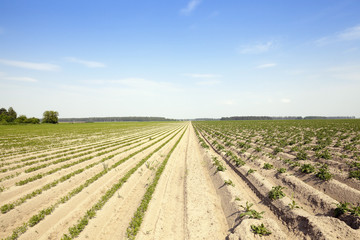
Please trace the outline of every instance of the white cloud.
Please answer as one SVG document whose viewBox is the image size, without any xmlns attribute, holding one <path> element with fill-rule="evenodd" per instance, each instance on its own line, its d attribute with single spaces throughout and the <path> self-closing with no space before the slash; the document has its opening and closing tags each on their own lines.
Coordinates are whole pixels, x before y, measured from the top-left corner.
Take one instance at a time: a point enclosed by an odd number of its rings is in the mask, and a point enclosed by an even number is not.
<svg viewBox="0 0 360 240">
<path fill-rule="evenodd" d="M 195 78 L 202 78 L 206 79 L 213 78 L 218 78 L 222 77 L 221 75 L 213 74 L 200 74 L 193 73 L 189 74 L 184 74 L 184 76 Z"/>
<path fill-rule="evenodd" d="M 234 105 L 235 102 L 232 100 L 227 100 L 220 102 L 224 105 Z"/>
<path fill-rule="evenodd" d="M 33 78 L 27 77 L 5 77 L 2 79 L 14 81 L 29 82 L 38 82 L 38 80 Z"/>
<path fill-rule="evenodd" d="M 286 103 L 290 103 L 291 101 L 291 100 L 287 98 L 283 98 L 282 100 L 281 98 L 281 102 Z"/>
<path fill-rule="evenodd" d="M 238 49 L 239 53 L 244 54 L 257 54 L 264 53 L 268 51 L 273 48 L 274 48 L 275 43 L 273 41 L 269 41 L 264 43 L 259 43 L 252 45 L 248 45 L 242 46 Z"/>
<path fill-rule="evenodd" d="M 165 82 L 161 82 L 149 80 L 142 78 L 126 78 L 122 79 L 100 79 L 88 80 L 84 81 L 85 83 L 92 84 L 105 85 L 109 85 L 109 84 L 115 88 L 120 86 L 130 88 L 128 89 L 149 90 L 163 90 L 170 91 L 179 90 L 179 88 L 175 88 L 171 83 Z"/>
<path fill-rule="evenodd" d="M 203 80 L 205 81 L 200 81 L 196 83 L 197 85 L 204 86 L 209 86 L 216 85 L 220 83 L 220 81 L 216 80 Z"/>
<path fill-rule="evenodd" d="M 83 60 L 76 58 L 72 57 L 69 57 L 65 58 L 67 61 L 75 63 L 78 63 L 90 68 L 99 68 L 106 67 L 106 65 L 104 63 L 92 61 Z"/>
<path fill-rule="evenodd" d="M 266 63 L 268 64 L 263 64 L 256 67 L 256 68 L 260 69 L 265 68 L 269 68 L 277 66 L 277 64 L 275 63 Z"/>
<path fill-rule="evenodd" d="M 180 12 L 180 13 L 184 15 L 188 15 L 196 9 L 199 4 L 200 4 L 202 0 L 190 0 L 185 8 L 181 9 Z"/>
<path fill-rule="evenodd" d="M 46 63 L 37 63 L 31 62 L 15 61 L 3 59 L 0 59 L 0 64 L 22 68 L 30 69 L 34 70 L 49 71 L 57 71 L 61 69 L 60 66 L 52 64 Z"/>
<path fill-rule="evenodd" d="M 324 45 L 341 41 L 349 41 L 360 40 L 360 25 L 359 25 L 352 27 L 348 28 L 343 31 L 336 33 L 332 35 L 323 37 L 316 40 L 315 43 L 321 46 L 322 45 Z"/>
<path fill-rule="evenodd" d="M 357 26 L 349 28 L 342 32 L 337 35 L 337 38 L 340 40 L 348 41 L 351 40 L 360 40 L 360 25 Z"/>
</svg>

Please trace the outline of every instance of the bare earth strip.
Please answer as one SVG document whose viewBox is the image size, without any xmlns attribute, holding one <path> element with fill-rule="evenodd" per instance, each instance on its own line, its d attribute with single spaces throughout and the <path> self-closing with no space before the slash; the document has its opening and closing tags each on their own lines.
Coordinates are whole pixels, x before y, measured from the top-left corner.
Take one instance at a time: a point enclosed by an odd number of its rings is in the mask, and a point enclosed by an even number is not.
<svg viewBox="0 0 360 240">
<path fill-rule="evenodd" d="M 188 131 L 170 159 L 149 206 L 148 212 L 146 213 L 143 224 L 139 233 L 137 239 L 225 239 L 228 232 L 228 228 L 225 216 L 222 210 L 220 200 L 216 194 L 216 190 L 213 185 L 206 169 L 203 155 L 201 154 L 193 128 L 191 127 Z"/>
</svg>

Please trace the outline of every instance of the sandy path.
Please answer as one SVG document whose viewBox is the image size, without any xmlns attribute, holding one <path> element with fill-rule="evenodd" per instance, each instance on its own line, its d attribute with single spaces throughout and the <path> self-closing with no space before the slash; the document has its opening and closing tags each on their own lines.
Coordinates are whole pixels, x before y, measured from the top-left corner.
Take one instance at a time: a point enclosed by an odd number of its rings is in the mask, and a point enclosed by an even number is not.
<svg viewBox="0 0 360 240">
<path fill-rule="evenodd" d="M 187 150 L 189 142 L 189 127 L 178 146 L 172 154 L 162 175 L 158 185 L 155 191 L 142 225 L 137 238 L 140 239 L 185 239 L 186 234 L 185 221 L 185 174 Z"/>
<path fill-rule="evenodd" d="M 205 160 L 201 154 L 193 128 L 191 125 L 186 134 L 176 150 L 170 158 L 163 175 L 160 180 L 146 214 L 141 228 L 136 239 L 225 239 L 228 232 L 228 228 L 225 216 L 222 210 L 220 200 L 216 194 L 216 190 L 205 167 Z"/>
</svg>

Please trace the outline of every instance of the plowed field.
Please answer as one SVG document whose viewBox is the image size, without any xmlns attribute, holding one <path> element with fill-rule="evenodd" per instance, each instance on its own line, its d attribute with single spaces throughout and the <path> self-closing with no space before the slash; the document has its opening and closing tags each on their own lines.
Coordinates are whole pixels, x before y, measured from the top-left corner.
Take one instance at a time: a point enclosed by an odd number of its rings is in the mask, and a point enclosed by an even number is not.
<svg viewBox="0 0 360 240">
<path fill-rule="evenodd" d="M 315 171 L 307 174 L 300 171 L 302 164 L 312 163 L 318 159 L 308 150 L 306 160 L 298 160 L 296 154 L 285 147 L 273 157 L 269 157 L 276 147 L 264 144 L 267 135 L 251 131 L 238 132 L 204 122 L 167 122 L 163 123 L 61 124 L 55 126 L 1 126 L 0 181 L 0 238 L 6 239 L 224 239 L 358 239 L 360 222 L 356 209 L 360 201 L 360 180 L 346 176 L 348 171 L 356 171 L 356 164 L 350 165 L 344 162 L 357 162 L 349 152 L 340 152 L 347 156 L 342 164 L 336 156 L 326 160 L 319 158 L 321 164 L 326 163 L 330 166 L 331 180 L 320 180 L 315 175 L 323 165 L 314 165 Z M 271 199 L 269 193 L 277 186 L 281 186 L 279 198 Z M 245 152 L 238 143 L 244 140 L 239 138 L 249 139 Z M 336 207 L 347 203 L 346 212 L 340 214 Z M 329 145 L 320 152 L 330 149 L 333 157 L 337 149 Z M 349 141 L 359 133 L 351 130 Z M 351 152 L 358 152 L 356 139 Z M 269 169 L 264 169 L 265 162 L 272 165 Z M 286 172 L 280 172 L 279 168 L 285 168 Z"/>
</svg>

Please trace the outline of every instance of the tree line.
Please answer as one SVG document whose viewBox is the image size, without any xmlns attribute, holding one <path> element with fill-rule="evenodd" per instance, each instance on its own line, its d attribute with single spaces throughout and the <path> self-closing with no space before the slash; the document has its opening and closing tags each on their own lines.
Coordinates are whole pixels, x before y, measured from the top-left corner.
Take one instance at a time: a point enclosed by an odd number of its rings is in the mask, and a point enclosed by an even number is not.
<svg viewBox="0 0 360 240">
<path fill-rule="evenodd" d="M 15 124 L 40 124 L 40 119 L 34 117 L 28 118 L 24 115 L 17 116 L 17 114 L 15 110 L 11 107 L 9 107 L 7 111 L 5 108 L 0 108 L 0 125 Z M 54 111 L 45 111 L 43 114 L 43 118 L 41 122 L 44 123 L 58 123 L 58 112 Z"/>
<path fill-rule="evenodd" d="M 288 116 L 280 117 L 260 116 L 234 116 L 232 117 L 223 117 L 219 120 L 300 120 L 305 119 L 303 120 L 322 119 L 355 119 L 355 117 L 353 116 L 335 116 L 331 117 L 321 116 L 308 116 L 304 117 L 300 116 Z"/>
</svg>

